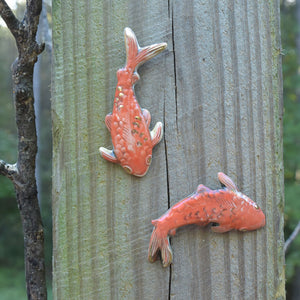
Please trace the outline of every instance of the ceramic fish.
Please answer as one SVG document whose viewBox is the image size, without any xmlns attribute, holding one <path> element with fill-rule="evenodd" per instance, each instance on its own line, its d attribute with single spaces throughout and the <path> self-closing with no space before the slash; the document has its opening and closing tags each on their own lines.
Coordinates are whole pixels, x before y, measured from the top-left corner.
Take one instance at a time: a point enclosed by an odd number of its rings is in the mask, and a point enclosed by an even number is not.
<svg viewBox="0 0 300 300">
<path fill-rule="evenodd" d="M 113 109 L 112 113 L 108 114 L 105 119 L 105 123 L 111 134 L 113 146 L 113 150 L 109 150 L 101 146 L 99 150 L 103 158 L 111 162 L 120 164 L 127 173 L 140 177 L 145 175 L 151 163 L 152 157 L 152 148 L 162 140 L 163 130 L 163 126 L 161 122 L 157 122 L 152 131 L 149 130 L 151 118 L 150 112 L 146 109 L 141 109 L 135 97 L 134 90 L 134 84 L 139 80 L 139 76 L 136 70 L 143 63 L 157 55 L 167 47 L 167 43 L 154 44 L 146 47 L 140 48 L 134 33 L 130 28 L 125 28 L 124 32 L 126 53 L 127 59 L 125 67 L 117 71 L 117 77 L 118 81 L 115 94 Z"/>
<path fill-rule="evenodd" d="M 247 231 L 259 229 L 265 225 L 265 215 L 255 202 L 240 192 L 238 190 L 234 182 L 226 175 L 220 172 L 218 175 L 220 182 L 224 184 L 226 189 L 212 190 L 201 184 L 198 187 L 196 192 L 174 205 L 163 215 L 158 219 L 152 221 L 154 227 L 150 241 L 148 253 L 148 258 L 150 262 L 156 261 L 159 251 L 161 252 L 162 266 L 166 267 L 172 263 L 172 252 L 169 241 L 168 235 L 175 235 L 177 228 L 190 224 L 205 226 L 211 223 L 218 226 L 211 226 L 212 231 L 220 233 L 226 232 L 232 230 Z"/>
</svg>

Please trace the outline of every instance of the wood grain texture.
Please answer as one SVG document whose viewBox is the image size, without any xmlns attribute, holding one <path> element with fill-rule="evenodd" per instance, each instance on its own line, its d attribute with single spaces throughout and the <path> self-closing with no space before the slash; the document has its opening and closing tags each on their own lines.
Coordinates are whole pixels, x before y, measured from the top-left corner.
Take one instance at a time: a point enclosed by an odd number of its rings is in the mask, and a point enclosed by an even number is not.
<svg viewBox="0 0 300 300">
<path fill-rule="evenodd" d="M 160 1 L 156 0 L 146 1 L 76 1 L 53 1 L 53 135 L 54 139 L 53 170 L 54 274 L 53 299 L 284 299 L 282 128 L 281 120 L 282 114 L 279 15 L 279 1 Z M 167 50 L 140 67 L 139 72 L 141 79 L 135 86 L 136 96 L 141 106 L 148 109 L 152 116 L 151 129 L 157 121 L 163 121 L 166 132 L 161 143 L 154 148 L 152 164 L 145 178 L 136 178 L 126 174 L 121 168 L 102 159 L 98 152 L 99 146 L 111 147 L 110 135 L 104 124 L 105 115 L 111 111 L 116 83 L 116 70 L 125 64 L 123 29 L 127 26 L 133 29 L 141 46 L 159 42 L 168 42 Z M 180 229 L 171 242 L 174 254 L 174 265 L 164 270 L 159 262 L 150 265 L 147 260 L 147 250 L 152 229 L 151 220 L 158 217 L 179 200 L 191 193 L 200 182 L 212 188 L 220 188 L 217 178 L 218 170 L 227 173 L 244 193 L 256 201 L 266 214 L 267 226 L 258 232 L 216 234 L 205 228 L 193 226 Z"/>
</svg>

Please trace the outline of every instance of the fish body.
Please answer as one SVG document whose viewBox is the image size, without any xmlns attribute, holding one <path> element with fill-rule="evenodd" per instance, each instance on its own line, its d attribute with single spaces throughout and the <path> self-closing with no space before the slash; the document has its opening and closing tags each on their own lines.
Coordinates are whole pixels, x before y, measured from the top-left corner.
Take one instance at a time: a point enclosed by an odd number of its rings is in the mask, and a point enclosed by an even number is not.
<svg viewBox="0 0 300 300">
<path fill-rule="evenodd" d="M 157 122 L 152 131 L 149 130 L 151 120 L 151 116 L 149 111 L 145 109 L 141 109 L 136 99 L 134 92 L 134 84 L 140 79 L 137 70 L 138 66 L 150 59 L 162 51 L 167 47 L 166 43 L 155 44 L 142 48 L 139 47 L 135 34 L 130 28 L 125 28 L 124 32 L 127 61 L 125 67 L 117 71 L 117 77 L 118 81 L 115 93 L 113 109 L 112 113 L 108 114 L 105 119 L 105 123 L 111 134 L 113 146 L 113 150 L 109 150 L 101 146 L 99 150 L 103 158 L 111 162 L 120 164 L 127 173 L 140 177 L 145 175 L 151 163 L 152 157 L 152 148 L 161 140 L 163 133 L 163 126 L 161 122 Z"/>
<path fill-rule="evenodd" d="M 191 224 L 195 224 L 201 226 L 205 226 L 211 223 L 219 225 L 211 227 L 212 231 L 220 233 L 226 232 L 232 230 L 247 231 L 259 229 L 265 225 L 265 215 L 255 202 L 237 190 L 236 186 L 228 176 L 220 172 L 218 174 L 219 180 L 227 187 L 224 189 L 212 190 L 203 185 L 199 185 L 196 192 L 174 205 L 163 215 L 158 219 L 152 221 L 154 227 L 150 241 L 148 255 L 149 262 L 154 262 L 157 258 L 158 252 L 161 251 L 161 256 L 164 268 L 172 263 L 172 251 L 169 242 L 169 235 L 175 235 L 177 228 Z"/>
</svg>

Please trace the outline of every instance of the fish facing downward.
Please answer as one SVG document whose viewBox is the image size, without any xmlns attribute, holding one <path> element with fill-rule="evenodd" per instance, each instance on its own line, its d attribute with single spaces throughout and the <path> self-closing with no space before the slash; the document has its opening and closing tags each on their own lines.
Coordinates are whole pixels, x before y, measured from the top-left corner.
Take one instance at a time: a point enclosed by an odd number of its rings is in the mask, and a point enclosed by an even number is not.
<svg viewBox="0 0 300 300">
<path fill-rule="evenodd" d="M 224 184 L 226 189 L 212 190 L 201 184 L 198 186 L 197 191 L 188 197 L 180 201 L 169 209 L 167 212 L 158 219 L 152 221 L 154 227 L 150 241 L 148 252 L 148 258 L 150 262 L 156 261 L 159 251 L 161 252 L 162 266 L 166 267 L 172 263 L 172 252 L 169 241 L 169 235 L 175 235 L 177 228 L 190 224 L 194 224 L 202 226 L 208 225 L 209 223 L 218 224 L 218 226 L 211 226 L 212 231 L 222 233 L 232 230 L 246 231 L 255 230 L 265 226 L 265 215 L 255 202 L 240 192 L 238 190 L 234 182 L 226 175 L 220 172 L 218 175 L 220 182 Z"/>
<path fill-rule="evenodd" d="M 130 28 L 125 28 L 124 32 L 126 53 L 127 59 L 125 67 L 117 71 L 117 77 L 118 81 L 115 94 L 113 109 L 112 113 L 108 114 L 105 119 L 105 123 L 111 134 L 113 146 L 113 150 L 109 150 L 103 147 L 98 148 L 103 158 L 111 162 L 120 164 L 127 173 L 140 177 L 145 175 L 151 163 L 152 157 L 152 148 L 162 140 L 163 130 L 163 126 L 161 122 L 157 122 L 152 131 L 148 130 L 151 120 L 150 112 L 146 109 L 141 109 L 135 97 L 134 90 L 134 84 L 139 80 L 139 76 L 136 70 L 142 64 L 155 56 L 167 47 L 167 43 L 154 44 L 146 47 L 140 48 L 134 33 Z"/>
</svg>

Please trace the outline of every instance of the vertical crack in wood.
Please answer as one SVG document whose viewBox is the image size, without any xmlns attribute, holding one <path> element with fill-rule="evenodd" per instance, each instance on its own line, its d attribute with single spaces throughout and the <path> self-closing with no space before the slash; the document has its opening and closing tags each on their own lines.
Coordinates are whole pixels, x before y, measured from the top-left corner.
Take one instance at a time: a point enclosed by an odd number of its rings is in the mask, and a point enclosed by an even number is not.
<svg viewBox="0 0 300 300">
<path fill-rule="evenodd" d="M 168 0 L 168 15 L 170 19 L 171 17 L 170 23 L 171 21 L 171 29 L 173 56 L 173 61 L 174 79 L 174 83 L 175 91 L 174 89 L 175 99 L 175 108 L 176 128 L 177 132 L 178 130 L 178 117 L 177 96 L 177 85 L 176 66 L 175 45 L 174 24 L 174 12 L 170 0 Z M 166 165 L 167 188 L 168 204 L 168 208 L 171 208 L 170 193 L 169 180 L 168 161 L 167 144 L 166 135 L 164 135 L 164 141 Z M 172 277 L 172 265 L 170 265 L 169 268 L 169 283 L 168 298 L 169 300 L 171 299 Z M 166 124 L 165 119 L 166 119 L 165 104 L 164 102 L 164 124 Z M 172 241 L 170 237 L 170 243 L 172 246 Z"/>
<path fill-rule="evenodd" d="M 168 162 L 167 146 L 167 142 L 164 133 L 163 137 L 164 141 L 164 147 L 166 166 L 166 175 L 167 191 L 168 205 L 168 209 L 169 209 L 171 205 L 170 200 L 170 196 L 169 179 Z M 171 289 L 171 288 L 172 268 L 170 264 L 169 269 L 170 267 L 169 278 L 169 284 L 168 299 L 170 299 Z M 165 110 L 165 101 L 164 103 L 164 109 L 163 107 L 164 113 L 164 124 L 166 124 L 165 119 L 166 115 Z M 170 245 L 171 243 L 171 238 L 170 240 Z"/>
<path fill-rule="evenodd" d="M 169 268 L 170 272 L 169 270 L 169 287 L 168 300 L 172 299 L 171 298 L 171 286 L 172 272 L 172 265 L 170 265 Z"/>
<path fill-rule="evenodd" d="M 172 42 L 173 54 L 174 74 L 175 96 L 175 110 L 176 126 L 177 132 L 178 130 L 178 107 L 177 103 L 178 98 L 177 93 L 177 82 L 176 69 L 177 71 L 176 64 L 175 46 L 175 40 L 174 23 L 174 12 L 172 7 L 171 9 L 171 17 L 172 35 Z M 170 10 L 170 7 L 169 8 Z"/>
</svg>

